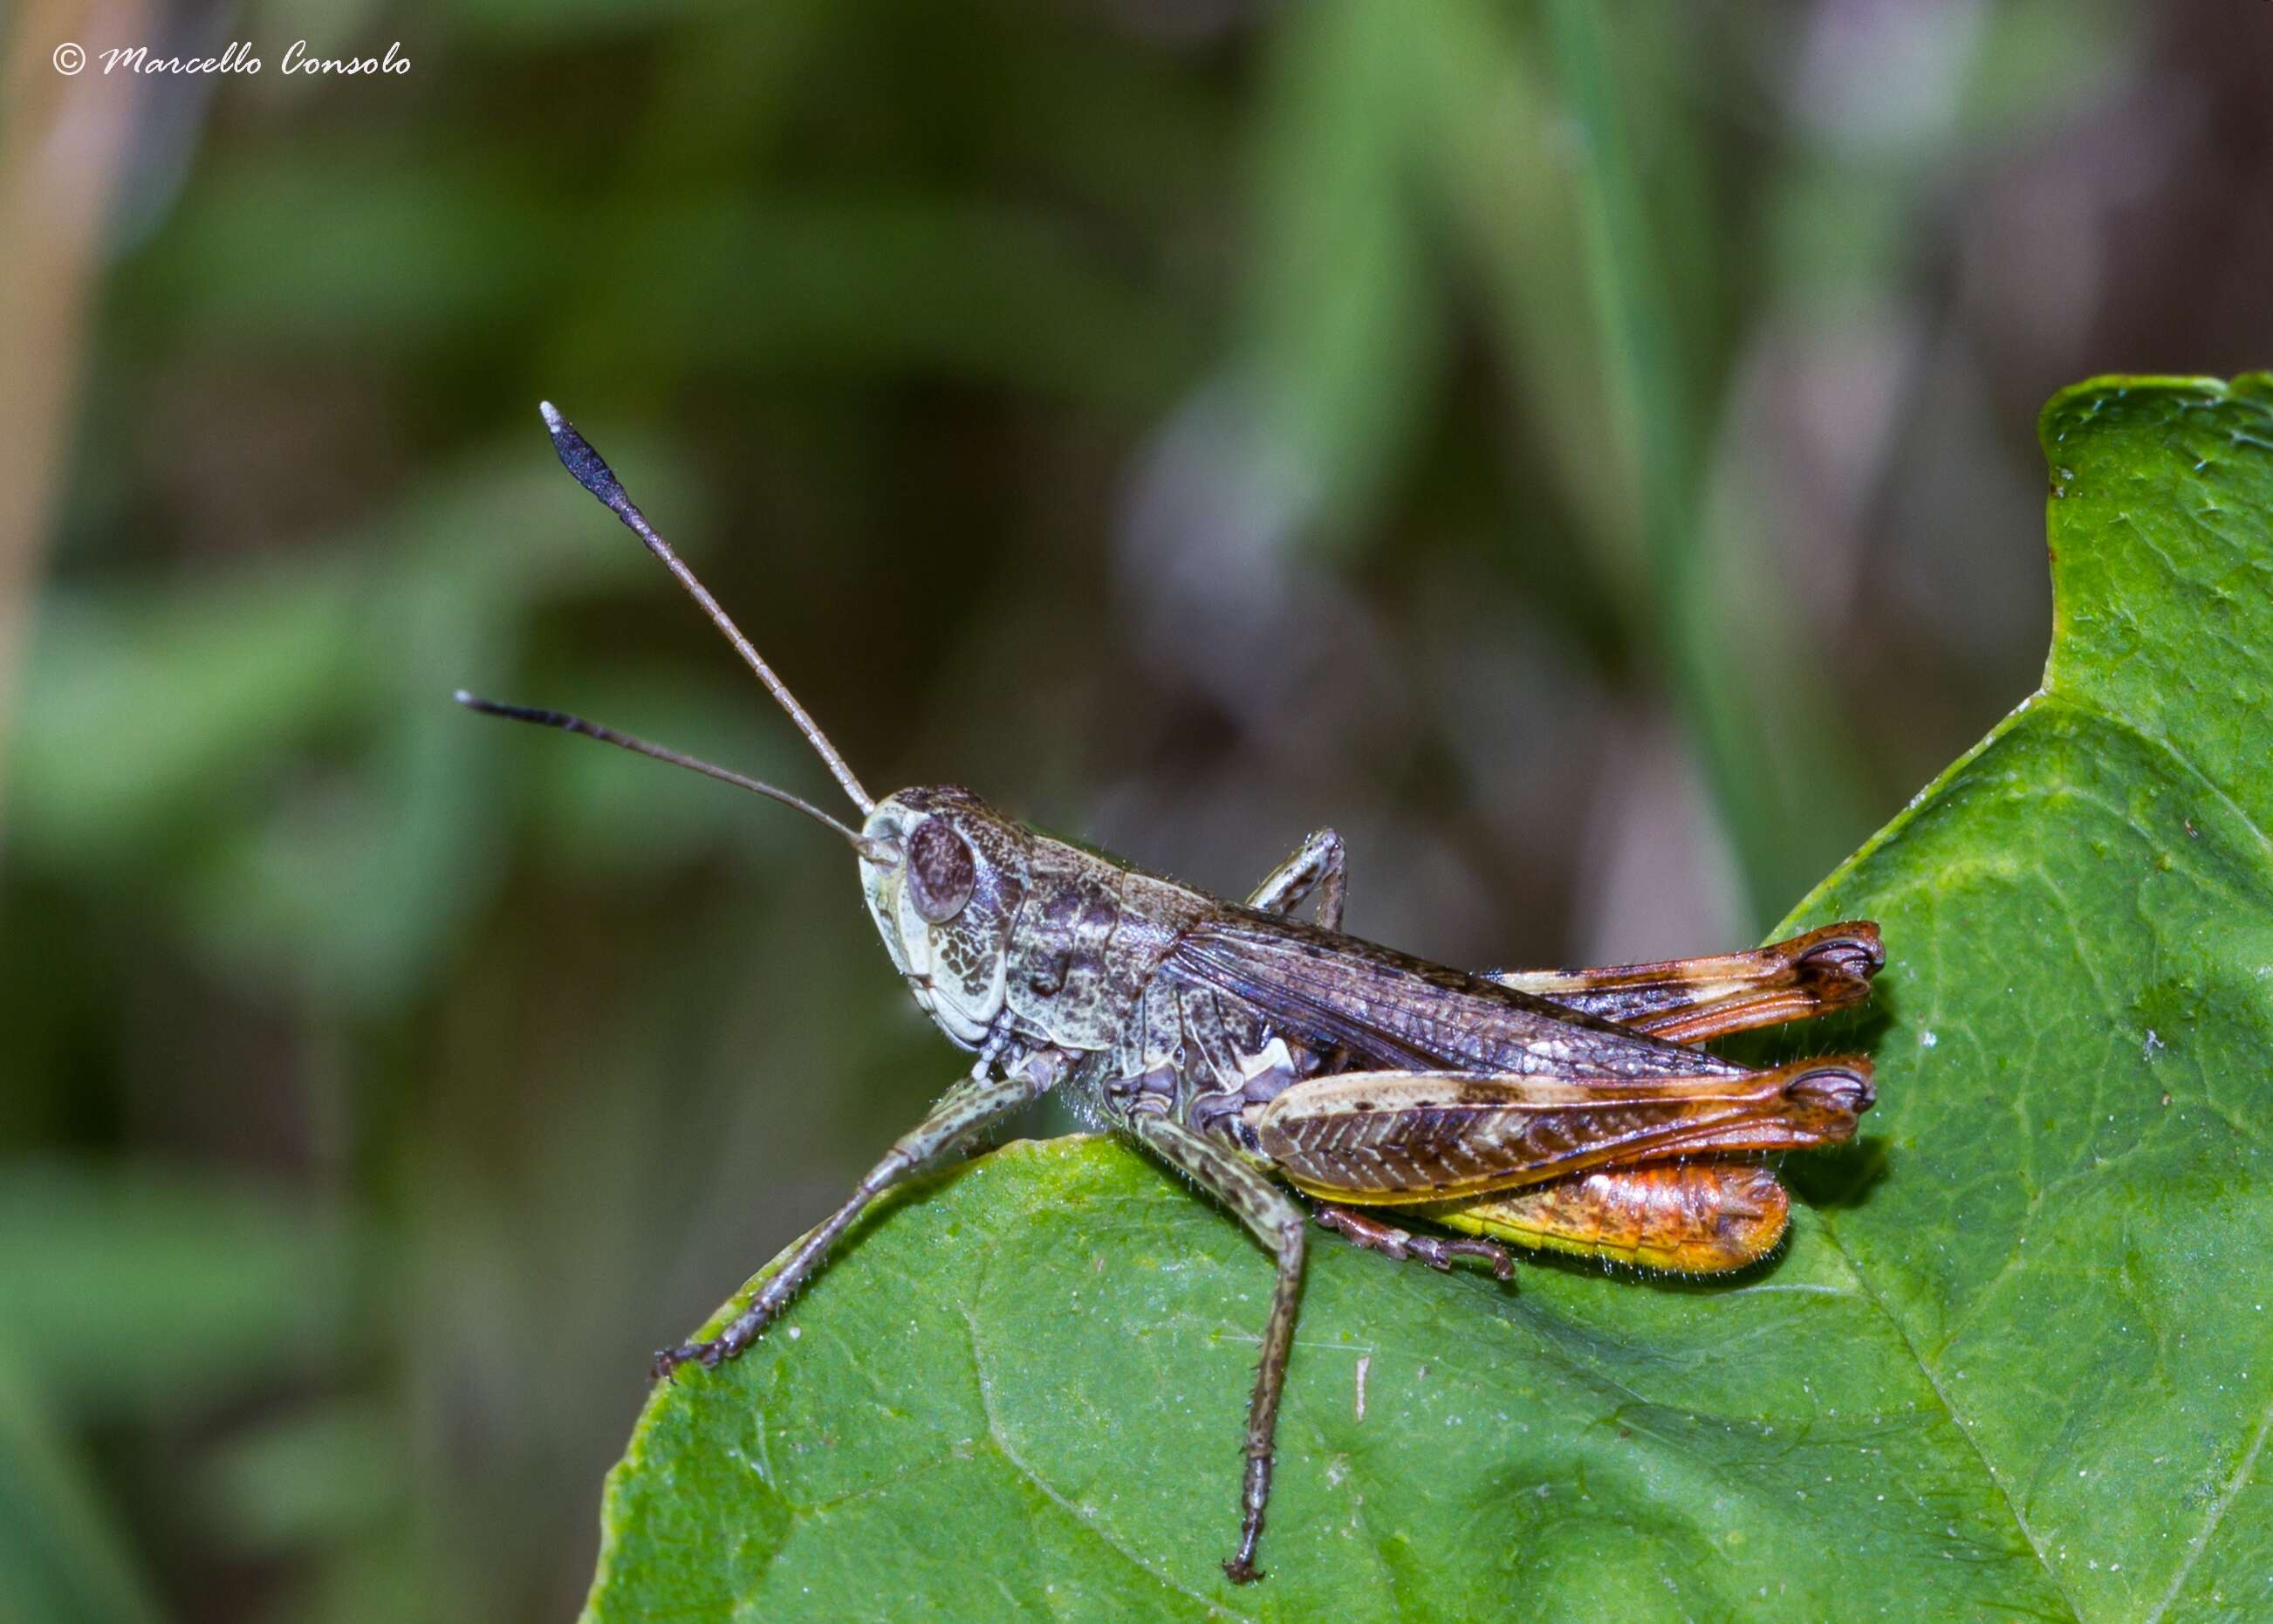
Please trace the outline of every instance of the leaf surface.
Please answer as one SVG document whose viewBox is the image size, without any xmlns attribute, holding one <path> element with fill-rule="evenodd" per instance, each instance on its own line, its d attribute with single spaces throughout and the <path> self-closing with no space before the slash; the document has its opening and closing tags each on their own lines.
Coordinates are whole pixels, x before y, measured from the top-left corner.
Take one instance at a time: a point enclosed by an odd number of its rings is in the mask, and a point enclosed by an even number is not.
<svg viewBox="0 0 2273 1624">
<path fill-rule="evenodd" d="M 1288 1385 L 1262 1586 L 1237 1590 L 1218 1571 L 1234 1530 L 1240 1425 L 1271 1282 L 1269 1262 L 1229 1220 L 1111 1140 L 1017 1144 L 912 1191 L 870 1224 L 762 1345 L 716 1373 L 691 1369 L 653 1397 L 609 1486 L 590 1618 L 1213 1615 L 1226 1618 L 1873 1616 L 2188 1617 L 2247 1614 L 2273 1598 L 2273 1490 L 2260 1470 L 2273 1416 L 2273 1322 L 2257 1267 L 2273 1219 L 2266 1107 L 2273 1041 L 2273 380 L 2097 380 L 2046 409 L 2056 635 L 2044 686 L 1819 889 L 1786 928 L 1863 914 L 1883 922 L 1891 956 L 1872 1011 L 1810 1045 L 1869 1044 L 1879 1056 L 1881 1105 L 1850 1152 L 1789 1164 L 1807 1204 L 1782 1254 L 1730 1283 L 1672 1282 L 1551 1264 L 1524 1270 L 1512 1289 L 1472 1272 L 1444 1277 L 1318 1240 Z"/>
</svg>

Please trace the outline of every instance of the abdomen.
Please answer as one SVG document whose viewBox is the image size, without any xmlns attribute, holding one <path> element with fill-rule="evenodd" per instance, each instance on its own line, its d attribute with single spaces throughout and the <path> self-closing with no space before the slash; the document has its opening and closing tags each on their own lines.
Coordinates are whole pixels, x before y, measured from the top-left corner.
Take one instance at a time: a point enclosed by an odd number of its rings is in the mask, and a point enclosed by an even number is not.
<svg viewBox="0 0 2273 1624">
<path fill-rule="evenodd" d="M 1789 1197 L 1772 1171 L 1758 1162 L 1705 1160 L 1600 1170 L 1464 1202 L 1407 1209 L 1446 1227 L 1514 1244 L 1617 1260 L 1649 1268 L 1693 1274 L 1719 1273 L 1742 1267 L 1774 1250 L 1788 1222 Z"/>
</svg>

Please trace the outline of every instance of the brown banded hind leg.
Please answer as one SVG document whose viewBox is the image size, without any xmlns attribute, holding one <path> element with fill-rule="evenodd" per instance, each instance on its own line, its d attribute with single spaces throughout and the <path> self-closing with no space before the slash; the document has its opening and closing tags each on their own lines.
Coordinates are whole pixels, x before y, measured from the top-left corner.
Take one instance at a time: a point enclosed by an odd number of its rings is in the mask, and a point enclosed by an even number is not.
<svg viewBox="0 0 2273 1624">
<path fill-rule="evenodd" d="M 1315 889 L 1318 892 L 1317 923 L 1324 929 L 1339 931 L 1347 889 L 1347 866 L 1344 842 L 1336 831 L 1328 827 L 1310 833 L 1295 853 L 1277 868 L 1248 898 L 1246 906 L 1267 913 L 1289 916 Z"/>
<path fill-rule="evenodd" d="M 1490 980 L 1668 1041 L 1692 1044 L 1740 1031 L 1819 1016 L 1860 1003 L 1869 996 L 1871 979 L 1886 962 L 1879 929 L 1870 921 L 1853 921 L 1828 926 L 1758 949 L 1722 955 L 1581 970 L 1490 972 Z"/>
<path fill-rule="evenodd" d="M 1128 1118 L 1128 1130 L 1146 1147 L 1229 1207 L 1276 1259 L 1277 1274 L 1246 1430 L 1240 1545 L 1222 1566 L 1234 1583 L 1249 1583 L 1262 1576 L 1254 1561 L 1271 1488 L 1276 1420 L 1291 1348 L 1304 1265 L 1306 1233 L 1302 1209 L 1253 1166 L 1167 1116 L 1142 1111 Z"/>
<path fill-rule="evenodd" d="M 1397 1260 L 1417 1260 L 1442 1272 L 1451 1270 L 1455 1257 L 1467 1256 L 1484 1260 L 1496 1278 L 1504 1282 L 1513 1278 L 1513 1259 L 1504 1248 L 1488 1240 L 1467 1237 L 1447 1238 L 1412 1233 L 1356 1208 L 1322 1204 L 1314 1210 L 1313 1218 L 1322 1227 L 1339 1234 L 1362 1249 L 1376 1252 Z"/>
<path fill-rule="evenodd" d="M 668 1377 L 679 1365 L 696 1360 L 711 1368 L 739 1353 L 755 1341 L 825 1261 L 831 1245 L 877 1196 L 915 1174 L 991 1123 L 1045 1094 L 1065 1075 L 1066 1057 L 1054 1049 L 1035 1055 L 1000 1079 L 976 1074 L 965 1078 L 948 1092 L 920 1123 L 900 1138 L 836 1212 L 803 1238 L 757 1291 L 740 1314 L 716 1337 L 659 1350 L 651 1366 L 651 1378 Z"/>
</svg>

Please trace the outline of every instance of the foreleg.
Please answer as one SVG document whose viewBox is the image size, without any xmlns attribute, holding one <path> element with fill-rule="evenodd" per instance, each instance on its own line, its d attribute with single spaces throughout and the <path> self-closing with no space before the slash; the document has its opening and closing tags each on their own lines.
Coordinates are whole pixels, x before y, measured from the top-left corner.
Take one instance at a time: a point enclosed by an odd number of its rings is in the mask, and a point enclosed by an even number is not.
<svg viewBox="0 0 2273 1624">
<path fill-rule="evenodd" d="M 1302 1208 L 1254 1167 L 1165 1116 L 1140 1111 L 1128 1118 L 1129 1131 L 1145 1147 L 1228 1207 L 1274 1256 L 1278 1272 L 1247 1423 L 1241 1538 L 1235 1555 L 1222 1565 L 1234 1583 L 1249 1583 L 1262 1576 L 1254 1563 L 1271 1485 L 1276 1421 L 1292 1342 L 1305 1259 L 1306 1230 Z"/>
<path fill-rule="evenodd" d="M 974 1073 L 950 1089 L 919 1124 L 903 1136 L 859 1184 L 849 1199 L 822 1223 L 806 1236 L 730 1325 L 716 1337 L 657 1351 L 651 1374 L 661 1379 L 691 1360 L 712 1368 L 751 1346 L 824 1262 L 832 1245 L 877 1196 L 903 1182 L 993 1122 L 1046 1093 L 1065 1073 L 1065 1058 L 1053 1050 L 1032 1056 L 999 1080 Z"/>
<path fill-rule="evenodd" d="M 1317 921 L 1324 929 L 1339 931 L 1347 883 L 1344 842 L 1332 828 L 1313 831 L 1292 856 L 1276 868 L 1248 899 L 1247 906 L 1264 912 L 1289 916 L 1315 889 L 1319 894 Z"/>
</svg>

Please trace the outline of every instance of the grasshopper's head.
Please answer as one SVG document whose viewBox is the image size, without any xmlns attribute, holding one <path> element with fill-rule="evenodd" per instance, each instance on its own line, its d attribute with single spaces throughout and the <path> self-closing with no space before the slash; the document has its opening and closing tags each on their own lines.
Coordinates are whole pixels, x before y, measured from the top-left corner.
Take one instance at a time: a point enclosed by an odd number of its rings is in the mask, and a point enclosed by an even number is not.
<svg viewBox="0 0 2273 1624">
<path fill-rule="evenodd" d="M 861 829 L 860 867 L 867 906 L 895 966 L 908 981 L 916 1001 L 953 1041 L 976 1049 L 1004 1006 L 1010 930 L 1024 891 L 1026 836 L 1023 829 L 961 787 L 940 786 L 902 791 L 876 804 Z"/>
</svg>

